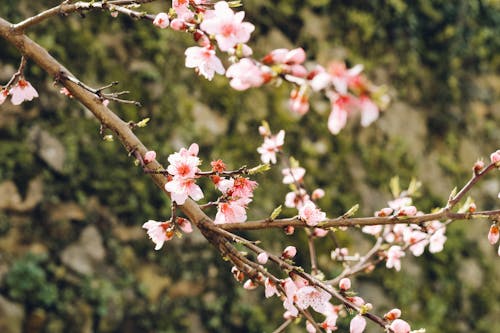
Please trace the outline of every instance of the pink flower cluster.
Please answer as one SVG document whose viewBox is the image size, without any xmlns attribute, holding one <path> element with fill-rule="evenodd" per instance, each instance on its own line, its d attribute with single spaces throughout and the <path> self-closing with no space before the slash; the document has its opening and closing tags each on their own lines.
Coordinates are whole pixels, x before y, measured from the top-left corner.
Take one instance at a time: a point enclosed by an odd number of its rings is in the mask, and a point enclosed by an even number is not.
<svg viewBox="0 0 500 333">
<path fill-rule="evenodd" d="M 194 143 L 187 149 L 183 148 L 178 152 L 171 154 L 168 158 L 169 163 L 167 170 L 171 178 L 165 185 L 165 190 L 169 192 L 174 202 L 180 205 L 184 204 L 188 197 L 191 197 L 195 201 L 200 200 L 204 196 L 201 189 L 195 182 L 197 177 L 197 173 L 200 171 L 198 167 L 201 162 L 197 156 L 199 149 L 198 144 Z"/>
<path fill-rule="evenodd" d="M 261 161 L 264 163 L 269 163 L 276 164 L 277 161 L 276 154 L 280 152 L 284 144 L 285 132 L 284 130 L 280 130 L 277 135 L 272 135 L 269 130 L 266 129 L 265 126 L 260 126 L 259 129 L 260 134 L 264 137 L 264 141 L 262 145 L 256 149 L 261 156 Z"/>
<path fill-rule="evenodd" d="M 39 96 L 37 92 L 30 83 L 23 78 L 20 78 L 16 84 L 8 90 L 8 89 L 4 88 L 0 89 L 0 105 L 4 103 L 8 96 L 11 95 L 11 103 L 14 105 L 18 105 L 25 101 L 30 101 L 34 98 Z"/>
<path fill-rule="evenodd" d="M 395 268 L 398 272 L 401 268 L 400 258 L 406 255 L 402 249 L 407 247 L 414 256 L 418 256 L 422 255 L 427 245 L 430 253 L 436 253 L 442 251 L 447 238 L 445 235 L 446 229 L 445 225 L 436 220 L 427 222 L 422 226 L 411 224 L 380 225 L 366 226 L 362 228 L 363 232 L 377 236 L 381 236 L 387 243 L 392 245 L 386 253 L 387 260 L 386 265 L 387 268 Z M 402 197 L 389 202 L 387 206 L 374 214 L 381 217 L 390 216 L 416 216 L 423 213 L 417 211 L 416 207 L 412 205 L 412 199 L 408 197 Z"/>
<path fill-rule="evenodd" d="M 156 245 L 155 250 L 161 249 L 164 243 L 174 237 L 176 227 L 180 228 L 184 233 L 191 233 L 193 230 L 191 224 L 187 219 L 181 218 L 177 218 L 175 224 L 170 221 L 165 222 L 161 222 L 150 220 L 143 224 L 143 228 L 147 230 L 147 233 L 150 238 Z"/>
<path fill-rule="evenodd" d="M 214 223 L 218 224 L 244 222 L 247 218 L 246 211 L 247 205 L 252 201 L 254 189 L 257 187 L 257 183 L 245 177 L 238 176 L 234 178 L 226 178 L 214 177 L 212 178 L 217 188 L 221 191 L 223 195 L 219 202 L 216 216 L 214 220 Z"/>
</svg>

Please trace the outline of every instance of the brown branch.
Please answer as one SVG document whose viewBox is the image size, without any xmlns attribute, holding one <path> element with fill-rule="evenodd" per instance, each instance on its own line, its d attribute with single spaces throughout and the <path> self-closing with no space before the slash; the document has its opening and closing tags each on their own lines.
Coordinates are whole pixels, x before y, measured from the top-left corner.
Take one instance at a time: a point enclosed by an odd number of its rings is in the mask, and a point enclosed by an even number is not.
<svg viewBox="0 0 500 333">
<path fill-rule="evenodd" d="M 437 213 L 432 213 L 411 217 L 399 217 L 395 216 L 383 217 L 371 217 L 349 218 L 340 217 L 326 220 L 314 227 L 315 228 L 356 227 L 360 227 L 374 225 L 412 224 L 419 224 L 434 220 L 450 219 L 459 220 L 468 220 L 473 218 L 490 217 L 500 215 L 500 208 L 499 210 L 483 211 L 471 213 L 456 213 L 449 211 L 443 210 Z M 224 224 L 219 226 L 223 229 L 232 231 L 257 230 L 275 228 L 283 228 L 289 226 L 307 228 L 314 228 L 305 224 L 302 220 L 297 217 L 272 220 L 267 219 L 238 223 Z"/>
<path fill-rule="evenodd" d="M 44 11 L 19 23 L 12 25 L 13 32 L 20 33 L 29 28 L 57 15 L 67 15 L 78 11 L 95 9 L 115 11 L 136 18 L 145 18 L 153 21 L 155 16 L 131 10 L 123 6 L 134 4 L 142 4 L 152 2 L 158 0 L 150 0 L 128 1 L 124 0 L 120 1 L 84 2 L 78 2 L 71 4 L 66 0 L 59 5 Z"/>
</svg>

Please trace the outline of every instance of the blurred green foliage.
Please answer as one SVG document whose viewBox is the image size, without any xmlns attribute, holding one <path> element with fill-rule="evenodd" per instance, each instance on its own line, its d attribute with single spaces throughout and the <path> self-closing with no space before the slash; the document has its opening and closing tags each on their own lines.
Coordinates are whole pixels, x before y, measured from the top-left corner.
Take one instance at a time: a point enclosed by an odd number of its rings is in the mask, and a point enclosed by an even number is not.
<svg viewBox="0 0 500 333">
<path fill-rule="evenodd" d="M 245 17 L 256 25 L 252 46 L 258 58 L 273 48 L 303 46 L 309 57 L 325 65 L 332 59 L 364 64 L 368 76 L 378 84 L 388 84 L 394 105 L 372 126 L 363 130 L 354 118 L 339 136 L 332 136 L 325 127 L 329 107 L 320 97 L 312 100 L 313 111 L 299 119 L 286 110 L 289 87 L 265 88 L 239 92 L 229 89 L 226 78 L 217 77 L 210 83 L 184 67 L 184 49 L 194 43 L 187 36 L 124 17 L 114 18 L 99 12 L 57 17 L 30 30 L 27 34 L 41 44 L 86 84 L 97 87 L 120 80 L 119 89 L 130 90 L 130 98 L 142 102 L 143 108 L 111 103 L 112 109 L 126 121 L 152 117 L 148 128 L 135 131 L 148 147 L 157 151 L 160 161 L 165 162 L 168 153 L 198 141 L 206 169 L 210 160 L 221 158 L 232 168 L 259 164 L 257 128 L 261 120 L 268 120 L 273 130 L 286 129 L 286 150 L 307 169 L 306 185 L 310 188 L 323 187 L 328 195 L 319 203 L 329 216 L 341 214 L 358 202 L 363 214 L 370 214 L 389 199 L 388 181 L 396 174 L 408 182 L 414 175 L 425 184 L 416 206 L 426 211 L 443 204 L 450 189 L 465 182 L 475 159 L 497 149 L 500 142 L 498 99 L 500 88 L 500 4 L 495 1 L 396 0 L 378 1 L 278 1 L 244 0 Z M 78 332 L 87 324 L 95 332 L 270 332 L 281 323 L 282 309 L 279 300 L 262 300 L 262 291 L 246 292 L 229 275 L 230 266 L 196 234 L 166 245 L 163 251 L 155 253 L 146 237 L 130 238 L 124 232 L 150 219 L 167 219 L 170 213 L 169 202 L 134 165 L 118 142 L 101 142 L 98 124 L 81 105 L 59 94 L 51 78 L 30 62 L 25 75 L 40 91 L 40 98 L 19 108 L 0 106 L 0 183 L 12 179 L 23 196 L 27 195 L 29 181 L 40 176 L 43 182 L 43 198 L 34 210 L 20 213 L 5 211 L 0 217 L 0 239 L 15 239 L 18 245 L 1 247 L 8 271 L 0 281 L 1 294 L 25 306 L 28 319 L 43 316 L 38 332 Z M 398 305 L 415 328 L 423 326 L 430 332 L 493 332 L 500 309 L 500 286 L 488 280 L 500 277 L 492 249 L 484 246 L 487 227 L 457 223 L 450 228 L 444 253 L 405 261 L 403 273 L 380 271 L 359 278 L 354 287 L 384 299 L 372 299 L 378 313 Z M 83 228 L 90 224 L 98 227 L 106 250 L 105 265 L 86 277 L 69 270 L 61 263 L 60 252 L 76 241 Z M 281 186 L 278 167 L 255 178 L 260 184 L 249 212 L 250 219 L 268 216 L 283 200 L 288 188 Z M 65 154 L 63 170 L 56 170 L 39 155 L 37 143 L 29 138 L 36 125 L 61 142 Z M 15 23 L 59 2 L 46 0 L 9 2 L 0 7 L 0 16 Z M 251 238 L 260 239 L 275 252 L 290 242 L 304 243 L 304 237 L 298 233 L 289 238 L 275 231 L 248 233 Z M 17 66 L 20 54 L 0 40 L 0 82 L 6 82 Z M 342 268 L 332 263 L 327 255 L 334 245 L 327 240 L 318 242 L 320 266 L 327 275 L 336 273 Z M 84 221 L 69 217 L 54 219 L 56 208 L 71 201 L 84 210 Z M 337 233 L 337 242 L 347 247 L 367 246 L 369 239 L 353 231 Z M 491 182 L 474 193 L 483 209 L 493 208 Z M 33 243 L 44 245 L 44 257 L 25 255 Z M 165 2 L 145 7 L 153 13 L 165 9 Z M 216 193 L 205 182 L 207 201 Z M 309 260 L 303 253 L 296 260 L 307 267 Z M 152 293 L 160 282 L 165 284 L 158 296 Z M 338 319 L 344 330 L 349 320 Z M 295 213 L 285 209 L 283 215 Z"/>
</svg>

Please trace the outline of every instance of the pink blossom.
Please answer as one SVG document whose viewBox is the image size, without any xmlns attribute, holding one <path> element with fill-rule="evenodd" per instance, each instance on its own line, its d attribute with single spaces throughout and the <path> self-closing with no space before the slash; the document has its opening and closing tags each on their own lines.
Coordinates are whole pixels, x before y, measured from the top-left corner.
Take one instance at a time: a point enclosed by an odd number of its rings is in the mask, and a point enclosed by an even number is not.
<svg viewBox="0 0 500 333">
<path fill-rule="evenodd" d="M 341 62 L 333 62 L 328 68 L 328 70 L 332 76 L 332 81 L 335 88 L 338 92 L 342 94 L 346 94 L 348 89 L 352 84 L 358 80 L 360 74 L 363 69 L 363 65 L 357 65 L 350 69 L 347 69 L 345 63 Z"/>
<path fill-rule="evenodd" d="M 313 232 L 313 236 L 318 237 L 324 237 L 328 234 L 329 230 L 327 230 L 320 228 L 314 228 Z"/>
<path fill-rule="evenodd" d="M 227 77 L 232 79 L 230 82 L 231 87 L 237 90 L 245 90 L 252 87 L 257 87 L 261 86 L 264 82 L 264 78 L 262 77 L 262 73 L 259 67 L 252 60 L 247 58 L 243 58 L 237 63 L 232 65 L 227 69 L 226 74 Z"/>
<path fill-rule="evenodd" d="M 294 282 L 289 278 L 288 278 L 284 281 L 283 285 L 283 289 L 284 287 L 286 297 L 283 303 L 284 308 L 288 311 L 290 316 L 295 317 L 298 315 L 298 311 L 294 304 L 294 300 L 298 289 L 297 288 Z"/>
<path fill-rule="evenodd" d="M 265 252 L 261 252 L 257 257 L 257 261 L 261 264 L 263 265 L 266 264 L 269 258 L 269 255 Z"/>
<path fill-rule="evenodd" d="M 360 97 L 359 102 L 360 109 L 361 113 L 361 124 L 363 127 L 367 127 L 377 119 L 378 119 L 379 115 L 379 108 L 368 96 L 364 95 Z"/>
<path fill-rule="evenodd" d="M 389 207 L 393 209 L 394 210 L 399 210 L 404 207 L 409 206 L 412 204 L 412 199 L 409 197 L 402 197 L 388 202 Z"/>
<path fill-rule="evenodd" d="M 327 74 L 321 66 L 316 69 L 316 73 L 310 82 L 311 88 L 315 91 L 319 91 L 328 87 L 332 82 L 332 77 L 328 72 Z"/>
<path fill-rule="evenodd" d="M 231 270 L 231 272 L 236 281 L 241 282 L 243 281 L 244 277 L 245 277 L 243 272 L 242 272 L 235 266 L 233 266 Z"/>
<path fill-rule="evenodd" d="M 492 224 L 494 225 L 491 225 L 488 234 L 488 240 L 491 245 L 492 245 L 496 244 L 499 240 L 500 236 L 499 228 L 496 224 Z"/>
<path fill-rule="evenodd" d="M 154 151 L 147 151 L 144 155 L 143 160 L 145 164 L 146 164 L 150 163 L 155 160 L 156 156 L 156 152 Z"/>
<path fill-rule="evenodd" d="M 236 200 L 231 200 L 231 201 L 219 203 L 217 213 L 213 223 L 217 224 L 232 223 L 244 222 L 247 218 L 245 206 L 240 201 Z"/>
<path fill-rule="evenodd" d="M 444 243 L 446 242 L 447 238 L 444 234 L 445 232 L 445 228 L 441 228 L 434 232 L 431 236 L 429 240 L 429 252 L 434 253 L 440 252 L 442 251 L 444 247 Z"/>
<path fill-rule="evenodd" d="M 264 142 L 261 146 L 257 148 L 258 153 L 261 154 L 261 159 L 263 163 L 269 163 L 276 164 L 276 155 L 281 149 L 284 144 L 285 130 L 280 130 L 277 135 L 271 136 L 267 136 L 264 138 Z"/>
<path fill-rule="evenodd" d="M 360 307 L 366 304 L 365 303 L 364 299 L 358 296 L 355 296 L 351 297 L 346 298 L 355 305 L 359 307 Z"/>
<path fill-rule="evenodd" d="M 490 155 L 491 164 L 492 163 L 497 165 L 500 164 L 500 150 L 498 150 L 494 152 Z"/>
<path fill-rule="evenodd" d="M 258 285 L 253 281 L 253 280 L 249 279 L 244 283 L 243 288 L 248 290 L 252 290 L 256 289 Z"/>
<path fill-rule="evenodd" d="M 317 188 L 312 192 L 311 199 L 313 200 L 317 200 L 323 198 L 325 195 L 325 191 L 322 189 L 321 188 Z"/>
<path fill-rule="evenodd" d="M 169 164 L 167 168 L 168 173 L 174 177 L 178 177 L 183 179 L 194 178 L 196 177 L 196 173 L 200 171 L 198 167 L 200 161 L 198 157 L 190 154 L 189 151 L 182 148 L 180 152 L 169 155 L 168 160 Z"/>
<path fill-rule="evenodd" d="M 395 319 L 390 325 L 390 329 L 395 333 L 408 333 L 411 331 L 411 327 L 410 326 L 406 321 L 399 319 Z"/>
<path fill-rule="evenodd" d="M 326 218 L 326 214 L 323 212 L 318 208 L 316 206 L 312 201 L 307 201 L 299 210 L 299 215 L 301 219 L 305 221 L 307 225 L 311 226 L 315 226 Z"/>
<path fill-rule="evenodd" d="M 310 201 L 309 196 L 305 190 L 301 188 L 297 191 L 287 193 L 285 199 L 285 206 L 291 208 L 295 208 L 299 209 L 303 207 L 305 203 L 309 202 Z"/>
<path fill-rule="evenodd" d="M 333 331 L 337 330 L 336 322 L 338 318 L 339 307 L 338 306 L 334 306 L 330 303 L 327 303 L 327 308 L 325 313 L 323 313 L 326 317 L 323 323 L 320 324 L 321 328 L 325 329 L 326 333 L 330 333 Z"/>
<path fill-rule="evenodd" d="M 317 312 L 321 313 L 325 313 L 327 309 L 327 305 L 331 295 L 323 289 L 319 289 L 311 286 L 305 286 L 298 290 L 295 296 L 295 302 L 297 306 L 301 309 L 305 309 L 310 306 Z"/>
<path fill-rule="evenodd" d="M 342 278 L 339 283 L 339 287 L 340 289 L 345 291 L 350 289 L 351 287 L 351 282 L 349 278 Z"/>
<path fill-rule="evenodd" d="M 209 80 L 212 80 L 214 73 L 224 74 L 225 70 L 220 59 L 216 56 L 215 52 L 212 48 L 208 47 L 201 47 L 193 46 L 186 49 L 185 53 L 186 57 L 185 66 L 189 68 L 195 68 L 198 73 L 203 76 Z"/>
<path fill-rule="evenodd" d="M 297 64 L 301 64 L 305 61 L 306 57 L 305 51 L 301 48 L 298 48 L 291 50 L 283 48 L 273 50 L 262 59 L 263 63 L 271 65 L 272 64 L 286 64 L 290 65 Z"/>
<path fill-rule="evenodd" d="M 239 43 L 245 43 L 249 40 L 251 32 L 255 29 L 254 25 L 243 21 L 245 13 L 242 11 L 235 13 L 230 9 L 228 3 L 224 1 L 219 1 L 214 6 L 214 8 L 200 25 L 201 29 L 210 34 L 215 35 L 220 50 L 225 51 L 229 50 Z"/>
<path fill-rule="evenodd" d="M 17 84 L 10 89 L 11 99 L 11 103 L 14 105 L 18 105 L 25 101 L 30 101 L 34 98 L 39 96 L 36 90 L 32 86 L 29 82 L 21 78 L 17 83 Z"/>
<path fill-rule="evenodd" d="M 294 88 L 291 92 L 289 102 L 289 107 L 291 111 L 301 116 L 305 114 L 309 111 L 309 98 L 307 94 L 305 93 L 305 89 L 296 89 Z"/>
<path fill-rule="evenodd" d="M 3 104 L 7 97 L 9 93 L 9 92 L 6 88 L 0 90 L 0 105 Z"/>
<path fill-rule="evenodd" d="M 306 172 L 304 168 L 299 167 L 296 167 L 292 168 L 286 168 L 282 170 L 282 173 L 284 177 L 282 182 L 285 184 L 292 184 L 297 182 L 301 182 L 305 173 Z"/>
<path fill-rule="evenodd" d="M 357 315 L 351 320 L 350 325 L 350 333 L 361 333 L 365 330 L 366 326 L 366 321 L 364 317 L 360 315 Z"/>
<path fill-rule="evenodd" d="M 371 225 L 369 226 L 365 226 L 362 228 L 362 232 L 369 234 L 374 235 L 374 236 L 380 234 L 380 233 L 382 230 L 382 225 Z"/>
<path fill-rule="evenodd" d="M 385 318 L 390 321 L 392 321 L 400 317 L 401 315 L 401 310 L 396 308 L 394 308 L 385 314 L 384 317 Z"/>
<path fill-rule="evenodd" d="M 328 128 L 332 134 L 338 134 L 345 126 L 347 122 L 348 111 L 345 107 L 345 103 L 341 102 L 338 100 L 332 104 L 332 109 L 328 119 Z"/>
<path fill-rule="evenodd" d="M 153 22 L 154 25 L 160 28 L 164 29 L 168 27 L 170 22 L 169 19 L 168 14 L 162 12 L 157 14 Z"/>
<path fill-rule="evenodd" d="M 165 190 L 170 192 L 173 201 L 180 205 L 183 205 L 189 196 L 196 201 L 200 200 L 204 196 L 202 191 L 200 187 L 196 185 L 194 179 L 186 179 L 175 177 L 172 180 L 165 184 Z"/>
<path fill-rule="evenodd" d="M 405 206 L 400 209 L 398 213 L 399 216 L 415 216 L 417 213 L 417 208 L 414 206 Z"/>
<path fill-rule="evenodd" d="M 400 272 L 401 266 L 400 258 L 405 256 L 405 254 L 401 247 L 401 246 L 396 245 L 392 245 L 387 252 L 387 258 L 386 267 L 389 268 L 393 268 L 397 269 L 395 270 Z"/>
<path fill-rule="evenodd" d="M 170 27 L 174 30 L 179 31 L 183 30 L 187 28 L 187 26 L 184 20 L 178 18 L 174 18 L 170 23 Z"/>
<path fill-rule="evenodd" d="M 317 331 L 315 327 L 311 322 L 307 320 L 306 323 L 306 331 L 309 333 L 316 333 Z"/>
<path fill-rule="evenodd" d="M 265 290 L 265 297 L 268 298 L 274 295 L 279 295 L 279 294 L 278 290 L 274 281 L 268 278 L 266 278 L 264 282 Z"/>
<path fill-rule="evenodd" d="M 251 180 L 245 177 L 235 177 L 234 180 L 232 189 L 227 193 L 231 195 L 232 196 L 238 198 L 248 198 L 253 197 L 253 192 L 254 190 L 257 186 L 257 182 Z"/>
<path fill-rule="evenodd" d="M 154 250 L 160 250 L 163 245 L 165 241 L 172 239 L 174 233 L 173 233 L 170 222 L 158 222 L 153 220 L 149 220 L 141 226 L 148 231 L 146 232 L 150 238 L 156 245 Z"/>
<path fill-rule="evenodd" d="M 188 21 L 192 19 L 194 17 L 194 13 L 190 10 L 189 5 L 190 1 L 186 0 L 173 0 L 172 3 L 172 7 L 176 13 L 178 18 L 182 20 Z"/>
<path fill-rule="evenodd" d="M 283 250 L 282 255 L 282 257 L 286 259 L 290 259 L 294 257 L 296 257 L 295 256 L 297 252 L 296 248 L 293 246 L 288 246 Z"/>
<path fill-rule="evenodd" d="M 392 215 L 394 211 L 394 209 L 387 207 L 385 207 L 380 210 L 376 212 L 375 211 L 375 216 L 382 217 L 384 217 Z"/>
<path fill-rule="evenodd" d="M 180 229 L 185 233 L 190 233 L 193 231 L 191 223 L 187 219 L 179 217 L 179 218 L 176 219 L 176 222 Z"/>
<path fill-rule="evenodd" d="M 414 256 L 419 256 L 423 254 L 425 247 L 428 243 L 427 234 L 419 230 L 412 230 L 409 227 L 403 235 L 403 238 L 406 244 L 410 245 L 409 249 Z"/>
</svg>

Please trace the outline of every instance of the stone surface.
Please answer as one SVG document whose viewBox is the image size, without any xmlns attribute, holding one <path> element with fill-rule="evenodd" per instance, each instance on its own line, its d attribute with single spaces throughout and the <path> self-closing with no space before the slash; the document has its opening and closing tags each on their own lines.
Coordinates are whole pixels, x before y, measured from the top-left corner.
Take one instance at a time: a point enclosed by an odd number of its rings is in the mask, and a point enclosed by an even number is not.
<svg viewBox="0 0 500 333">
<path fill-rule="evenodd" d="M 106 253 L 102 243 L 102 238 L 98 230 L 95 226 L 88 226 L 83 230 L 77 243 L 71 245 L 62 251 L 61 255 L 61 259 L 64 264 L 75 271 L 82 274 L 87 275 L 93 274 L 95 272 L 97 265 L 103 261 Z"/>
<path fill-rule="evenodd" d="M 34 126 L 28 134 L 28 139 L 32 146 L 35 152 L 49 167 L 58 172 L 62 172 L 63 170 L 66 154 L 65 149 L 61 142 L 49 133 L 38 126 Z"/>
<path fill-rule="evenodd" d="M 7 300 L 7 299 L 0 295 L 0 332 L 5 333 L 21 333 L 22 331 L 25 314 L 24 308 L 19 304 L 13 303 Z"/>
</svg>

